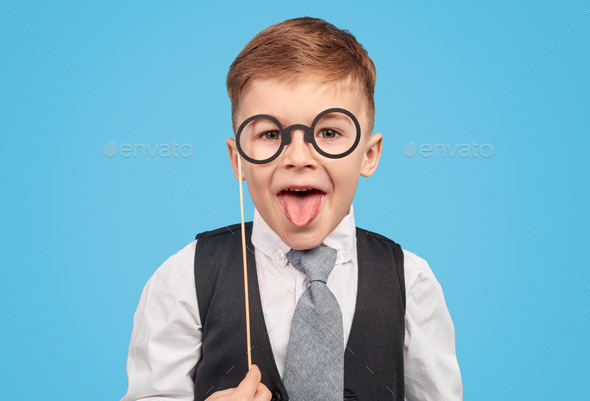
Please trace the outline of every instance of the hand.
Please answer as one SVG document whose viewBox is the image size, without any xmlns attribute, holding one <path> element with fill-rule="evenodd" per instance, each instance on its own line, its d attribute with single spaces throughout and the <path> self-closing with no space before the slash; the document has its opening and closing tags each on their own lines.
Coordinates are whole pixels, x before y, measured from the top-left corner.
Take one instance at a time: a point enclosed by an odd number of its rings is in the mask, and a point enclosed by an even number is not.
<svg viewBox="0 0 590 401">
<path fill-rule="evenodd" d="M 261 373 L 258 367 L 253 364 L 244 379 L 239 385 L 238 387 L 216 392 L 206 399 L 206 401 L 271 401 L 272 394 L 264 384 L 260 382 L 261 378 Z"/>
</svg>

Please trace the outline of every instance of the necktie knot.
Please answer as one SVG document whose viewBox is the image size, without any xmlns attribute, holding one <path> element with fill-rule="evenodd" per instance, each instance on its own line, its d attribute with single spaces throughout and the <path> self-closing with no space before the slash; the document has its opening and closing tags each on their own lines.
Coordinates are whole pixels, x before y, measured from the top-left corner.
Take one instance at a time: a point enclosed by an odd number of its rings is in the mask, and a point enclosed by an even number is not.
<svg viewBox="0 0 590 401">
<path fill-rule="evenodd" d="M 336 249 L 327 246 L 323 244 L 309 250 L 297 250 L 291 249 L 286 255 L 289 262 L 298 270 L 307 275 L 309 282 L 318 281 L 326 283 L 329 275 L 335 265 L 337 254 Z"/>
</svg>

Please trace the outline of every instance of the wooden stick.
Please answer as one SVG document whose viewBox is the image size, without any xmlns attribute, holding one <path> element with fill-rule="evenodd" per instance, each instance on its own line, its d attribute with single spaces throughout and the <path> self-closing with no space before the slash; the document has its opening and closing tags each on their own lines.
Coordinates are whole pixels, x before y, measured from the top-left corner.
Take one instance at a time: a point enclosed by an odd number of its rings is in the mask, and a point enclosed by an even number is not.
<svg viewBox="0 0 590 401">
<path fill-rule="evenodd" d="M 241 158 L 238 154 L 238 169 L 239 181 L 240 199 L 241 221 L 242 246 L 243 254 L 244 279 L 245 297 L 247 338 L 248 369 L 250 369 L 252 364 L 251 355 L 250 323 L 249 306 L 248 280 L 247 265 L 246 240 L 244 218 L 243 199 Z"/>
</svg>

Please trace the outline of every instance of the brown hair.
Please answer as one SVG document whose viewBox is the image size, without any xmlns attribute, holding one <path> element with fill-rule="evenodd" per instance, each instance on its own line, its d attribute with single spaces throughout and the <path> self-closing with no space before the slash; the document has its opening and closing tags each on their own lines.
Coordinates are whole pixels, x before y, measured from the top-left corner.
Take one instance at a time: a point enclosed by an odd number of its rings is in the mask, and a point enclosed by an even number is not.
<svg viewBox="0 0 590 401">
<path fill-rule="evenodd" d="M 242 50 L 230 66 L 226 82 L 227 90 L 231 101 L 232 117 L 232 126 L 235 133 L 237 129 L 236 116 L 240 97 L 244 88 L 247 83 L 271 78 L 292 84 L 302 77 L 318 79 L 325 83 L 336 83 L 343 87 L 360 89 L 364 94 L 363 103 L 368 124 L 368 133 L 372 133 L 375 113 L 374 92 L 376 77 L 375 66 L 364 48 L 349 31 L 339 29 L 322 19 L 307 17 L 286 20 L 275 24 L 257 34 Z"/>
</svg>

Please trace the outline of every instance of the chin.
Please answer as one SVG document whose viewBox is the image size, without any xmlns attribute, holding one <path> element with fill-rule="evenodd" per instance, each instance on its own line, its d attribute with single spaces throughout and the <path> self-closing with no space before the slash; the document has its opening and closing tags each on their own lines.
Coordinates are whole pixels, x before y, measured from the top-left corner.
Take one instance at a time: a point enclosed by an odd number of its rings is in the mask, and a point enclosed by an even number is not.
<svg viewBox="0 0 590 401">
<path fill-rule="evenodd" d="M 311 231 L 305 230 L 306 231 L 295 232 L 285 232 L 284 235 L 283 242 L 291 248 L 298 250 L 306 250 L 314 248 L 320 245 L 325 238 L 330 233 L 326 233 L 326 235 L 322 235 L 321 231 L 317 231 L 315 230 Z"/>
</svg>

